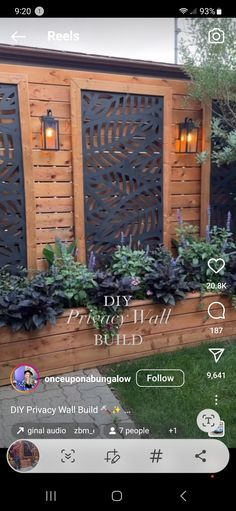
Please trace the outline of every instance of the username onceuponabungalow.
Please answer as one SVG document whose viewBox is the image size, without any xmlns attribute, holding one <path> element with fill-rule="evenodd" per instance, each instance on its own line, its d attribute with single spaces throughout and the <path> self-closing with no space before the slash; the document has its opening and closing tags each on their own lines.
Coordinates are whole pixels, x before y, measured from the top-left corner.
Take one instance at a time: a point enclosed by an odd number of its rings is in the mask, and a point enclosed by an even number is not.
<svg viewBox="0 0 236 511">
<path fill-rule="evenodd" d="M 146 309 L 130 307 L 126 314 L 124 311 L 122 314 L 102 314 L 96 318 L 92 317 L 91 314 L 85 314 L 75 309 L 71 309 L 67 322 L 68 324 L 75 320 L 80 325 L 85 322 L 87 325 L 96 323 L 96 319 L 99 319 L 99 323 L 105 326 L 109 324 L 122 326 L 125 322 L 132 323 L 135 325 L 142 325 L 146 323 L 157 326 L 162 324 L 167 324 L 172 310 L 170 307 L 162 309 L 159 314 L 153 314 L 153 309 L 148 310 Z M 101 344 L 110 345 L 114 344 L 139 345 L 143 343 L 143 337 L 139 334 L 123 334 L 117 333 L 112 335 L 97 333 L 95 334 L 95 345 L 103 345 Z M 104 295 L 104 307 L 119 306 L 123 304 L 124 307 L 128 307 L 132 298 L 131 294 L 128 296 L 121 295 L 114 296 Z"/>
</svg>

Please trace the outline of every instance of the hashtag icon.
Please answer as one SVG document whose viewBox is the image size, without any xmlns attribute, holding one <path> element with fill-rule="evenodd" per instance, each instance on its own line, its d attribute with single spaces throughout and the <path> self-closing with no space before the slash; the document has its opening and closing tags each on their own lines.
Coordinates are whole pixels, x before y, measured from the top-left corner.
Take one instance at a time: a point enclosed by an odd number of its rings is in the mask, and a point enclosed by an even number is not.
<svg viewBox="0 0 236 511">
<path fill-rule="evenodd" d="M 151 457 L 150 455 L 150 461 L 151 459 L 152 463 L 156 462 L 157 464 L 162 458 L 163 453 L 159 448 L 158 452 L 155 448 L 154 451 L 150 453 Z"/>
</svg>

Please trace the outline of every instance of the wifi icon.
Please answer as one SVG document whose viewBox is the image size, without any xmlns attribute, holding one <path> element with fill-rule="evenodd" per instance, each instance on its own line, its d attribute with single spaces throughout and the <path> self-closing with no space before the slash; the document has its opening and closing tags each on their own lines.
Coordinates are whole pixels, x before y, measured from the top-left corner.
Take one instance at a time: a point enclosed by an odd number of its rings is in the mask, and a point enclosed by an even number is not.
<svg viewBox="0 0 236 511">
<path fill-rule="evenodd" d="M 179 10 L 183 15 L 188 12 L 188 9 L 186 8 L 180 8 Z"/>
</svg>

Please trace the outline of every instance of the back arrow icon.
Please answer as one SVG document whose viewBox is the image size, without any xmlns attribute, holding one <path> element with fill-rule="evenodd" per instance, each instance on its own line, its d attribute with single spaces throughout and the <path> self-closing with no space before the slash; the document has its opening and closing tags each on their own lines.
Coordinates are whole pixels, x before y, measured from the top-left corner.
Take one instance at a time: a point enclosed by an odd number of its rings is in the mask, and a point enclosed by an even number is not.
<svg viewBox="0 0 236 511">
<path fill-rule="evenodd" d="M 17 44 L 19 39 L 26 38 L 26 35 L 18 35 L 18 31 L 14 32 L 11 36 L 11 37 L 16 44 Z"/>
<path fill-rule="evenodd" d="M 180 496 L 182 499 L 182 500 L 186 502 L 186 500 L 184 496 L 186 494 L 186 490 L 183 492 L 182 493 Z"/>
</svg>

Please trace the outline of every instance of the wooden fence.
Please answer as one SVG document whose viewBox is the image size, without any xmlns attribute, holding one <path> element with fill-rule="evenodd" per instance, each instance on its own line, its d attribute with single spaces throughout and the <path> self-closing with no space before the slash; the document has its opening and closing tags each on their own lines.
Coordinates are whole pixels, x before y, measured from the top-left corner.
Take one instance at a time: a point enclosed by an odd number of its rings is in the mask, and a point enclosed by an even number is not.
<svg viewBox="0 0 236 511">
<path fill-rule="evenodd" d="M 56 236 L 66 241 L 78 239 L 81 259 L 85 259 L 85 248 L 83 210 L 84 201 L 81 169 L 82 165 L 82 158 L 79 140 L 81 128 L 79 115 L 76 109 L 79 88 L 102 89 L 106 86 L 106 90 L 140 91 L 148 93 L 166 95 L 164 126 L 165 133 L 164 148 L 164 242 L 169 247 L 177 225 L 177 209 L 181 207 L 184 221 L 199 225 L 203 234 L 207 220 L 207 206 L 209 199 L 209 163 L 201 166 L 197 163 L 195 154 L 176 154 L 175 149 L 175 139 L 176 125 L 187 117 L 200 122 L 202 139 L 198 148 L 206 149 L 209 143 L 210 114 L 196 101 L 188 98 L 188 80 L 162 78 L 122 74 L 94 72 L 76 70 L 39 67 L 0 63 L 0 83 L 19 83 L 25 179 L 28 267 L 42 269 L 46 266 L 41 253 L 47 242 L 53 243 Z M 42 151 L 41 146 L 41 116 L 47 113 L 47 109 L 51 109 L 55 117 L 59 119 L 60 139 L 60 151 Z"/>
<path fill-rule="evenodd" d="M 9 377 L 13 368 L 21 364 L 34 365 L 40 372 L 41 376 L 61 374 L 83 368 L 88 368 L 151 355 L 164 351 L 170 351 L 183 347 L 191 346 L 215 339 L 210 327 L 215 326 L 216 321 L 208 316 L 207 309 L 211 302 L 220 301 L 225 307 L 225 320 L 217 319 L 217 325 L 222 326 L 222 332 L 217 334 L 217 343 L 235 338 L 236 326 L 236 311 L 232 306 L 229 299 L 220 295 L 210 294 L 201 300 L 199 294 L 189 294 L 184 301 L 178 302 L 176 306 L 172 308 L 156 305 L 149 300 L 132 302 L 124 315 L 124 322 L 120 330 L 121 335 L 126 334 L 126 345 L 114 342 L 111 346 L 95 345 L 95 334 L 98 333 L 91 324 L 87 324 L 87 317 L 84 322 L 73 319 L 68 323 L 68 318 L 71 311 L 67 310 L 59 317 L 55 326 L 48 325 L 41 330 L 33 332 L 19 332 L 15 333 L 6 328 L 0 329 L 0 385 L 9 384 Z M 142 335 L 142 343 L 131 345 L 132 335 Z M 134 321 L 134 310 L 137 310 L 135 318 L 141 318 L 141 310 L 146 318 L 142 323 Z M 87 314 L 87 309 L 78 309 L 82 317 Z M 151 316 L 159 316 L 156 322 L 150 320 Z M 211 308 L 217 310 L 217 304 Z"/>
</svg>

